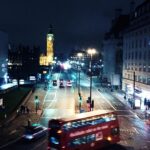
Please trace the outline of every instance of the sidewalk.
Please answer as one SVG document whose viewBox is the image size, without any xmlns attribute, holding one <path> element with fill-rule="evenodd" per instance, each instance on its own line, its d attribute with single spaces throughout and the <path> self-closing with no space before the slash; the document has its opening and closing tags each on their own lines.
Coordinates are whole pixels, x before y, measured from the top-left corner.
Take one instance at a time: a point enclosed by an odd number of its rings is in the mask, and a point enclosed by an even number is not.
<svg viewBox="0 0 150 150">
<path fill-rule="evenodd" d="M 148 119 L 148 115 L 149 117 L 149 123 L 150 121 L 150 110 L 145 111 L 145 108 L 143 107 L 138 109 L 134 109 L 132 108 L 130 102 L 129 104 L 128 100 L 125 100 L 124 97 L 125 94 L 124 93 L 122 90 L 118 91 L 120 90 L 116 90 L 112 92 L 111 92 L 110 88 L 106 87 L 102 87 L 100 81 L 98 77 L 93 77 L 93 86 L 94 84 L 96 88 L 97 88 L 102 92 L 106 92 L 114 97 L 119 100 L 126 105 L 128 109 L 132 110 L 138 117 L 144 121 L 147 121 Z"/>
<path fill-rule="evenodd" d="M 118 99 L 123 103 L 129 107 L 134 113 L 136 113 L 139 118 L 143 120 L 146 120 L 145 111 L 146 113 L 145 109 L 140 108 L 136 109 L 133 109 L 128 101 L 129 100 L 124 99 L 124 94 L 120 91 L 114 91 L 116 92 L 111 92 L 113 96 L 114 96 Z M 150 110 L 147 110 L 147 114 L 149 114 L 150 116 Z"/>
<path fill-rule="evenodd" d="M 22 135 L 24 130 L 24 125 L 25 127 L 28 123 L 29 118 L 31 121 L 31 123 L 38 123 L 39 120 L 41 115 L 42 115 L 42 109 L 38 110 L 36 114 L 35 108 L 34 99 L 37 94 L 40 100 L 40 104 L 44 103 L 43 102 L 46 91 L 45 91 L 42 89 L 36 89 L 28 99 L 26 103 L 24 105 L 28 107 L 30 111 L 29 110 L 29 114 L 26 113 L 18 115 L 15 119 L 8 124 L 0 128 L 0 149 L 5 147 L 6 144 L 11 143 L 21 138 Z M 39 107 L 42 108 L 42 106 Z"/>
<path fill-rule="evenodd" d="M 124 99 L 124 95 L 123 91 L 119 90 L 121 91 L 117 90 L 116 90 L 112 92 L 111 93 L 110 89 L 109 89 L 105 87 L 106 88 L 100 87 L 99 88 L 100 90 L 104 92 L 107 92 L 108 93 L 114 97 L 115 97 L 123 103 L 131 110 L 141 119 L 145 121 L 146 120 L 147 120 L 146 114 L 145 113 L 145 109 L 137 108 L 139 109 L 134 109 L 132 108 L 130 102 L 129 104 L 128 100 Z M 150 117 L 150 110 L 147 110 L 147 115 L 149 115 Z"/>
</svg>

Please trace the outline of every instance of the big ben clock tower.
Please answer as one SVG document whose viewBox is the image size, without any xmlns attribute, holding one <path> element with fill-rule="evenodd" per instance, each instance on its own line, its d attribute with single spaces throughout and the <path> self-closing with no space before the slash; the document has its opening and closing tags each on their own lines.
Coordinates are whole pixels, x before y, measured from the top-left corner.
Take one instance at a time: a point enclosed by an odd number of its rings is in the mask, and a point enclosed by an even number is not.
<svg viewBox="0 0 150 150">
<path fill-rule="evenodd" d="M 40 62 L 39 62 L 41 66 L 48 66 L 52 64 L 53 63 L 54 51 L 53 45 L 54 39 L 54 35 L 52 31 L 52 26 L 50 25 L 49 29 L 48 27 L 48 32 L 46 38 L 46 54 L 41 54 L 40 57 Z"/>
<path fill-rule="evenodd" d="M 52 30 L 52 27 L 51 24 L 48 30 L 47 37 L 47 62 L 48 64 L 52 64 L 53 63 L 54 51 L 53 47 L 54 37 Z"/>
</svg>

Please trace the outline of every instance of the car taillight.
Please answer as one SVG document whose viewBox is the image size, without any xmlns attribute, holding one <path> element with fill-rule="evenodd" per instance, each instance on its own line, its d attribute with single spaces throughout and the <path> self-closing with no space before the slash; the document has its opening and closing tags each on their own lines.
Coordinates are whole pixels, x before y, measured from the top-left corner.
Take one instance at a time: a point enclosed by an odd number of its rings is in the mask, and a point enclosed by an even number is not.
<svg viewBox="0 0 150 150">
<path fill-rule="evenodd" d="M 47 150 L 50 150 L 50 147 L 48 145 Z"/>
<path fill-rule="evenodd" d="M 65 149 L 65 146 L 62 146 L 62 149 Z"/>
</svg>

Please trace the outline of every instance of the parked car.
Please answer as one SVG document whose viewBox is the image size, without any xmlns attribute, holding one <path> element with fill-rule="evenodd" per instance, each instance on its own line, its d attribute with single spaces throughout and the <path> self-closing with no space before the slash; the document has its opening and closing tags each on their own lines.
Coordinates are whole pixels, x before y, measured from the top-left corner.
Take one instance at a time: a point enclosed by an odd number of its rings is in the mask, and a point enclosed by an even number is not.
<svg viewBox="0 0 150 150">
<path fill-rule="evenodd" d="M 47 133 L 47 128 L 43 126 L 39 125 L 32 125 L 30 126 L 26 126 L 25 129 L 24 133 L 22 137 L 24 140 L 31 141 L 38 139 L 46 135 Z"/>
<path fill-rule="evenodd" d="M 53 80 L 53 86 L 57 86 L 57 80 Z"/>
<path fill-rule="evenodd" d="M 71 80 L 67 80 L 66 83 L 67 88 L 68 87 L 72 87 L 72 83 Z"/>
<path fill-rule="evenodd" d="M 64 88 L 64 83 L 63 79 L 60 79 L 60 83 L 59 86 L 60 88 Z"/>
</svg>

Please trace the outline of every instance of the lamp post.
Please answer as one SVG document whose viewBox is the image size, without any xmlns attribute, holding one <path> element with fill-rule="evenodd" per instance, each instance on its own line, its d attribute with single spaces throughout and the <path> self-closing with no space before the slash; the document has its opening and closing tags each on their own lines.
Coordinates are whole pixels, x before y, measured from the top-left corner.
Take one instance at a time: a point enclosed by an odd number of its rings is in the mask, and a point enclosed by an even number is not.
<svg viewBox="0 0 150 150">
<path fill-rule="evenodd" d="M 80 60 L 83 55 L 82 53 L 77 53 L 78 61 L 78 76 L 79 80 L 78 85 L 78 91 L 79 97 L 81 95 L 80 90 L 80 68 L 81 70 L 80 65 Z"/>
<path fill-rule="evenodd" d="M 89 101 L 90 107 L 90 111 L 93 110 L 94 106 L 94 100 L 92 100 L 92 58 L 95 53 L 96 55 L 96 50 L 94 49 L 88 49 L 87 52 L 90 56 L 90 63 L 89 68 L 90 66 L 90 94 Z"/>
<path fill-rule="evenodd" d="M 80 90 L 80 68 L 81 70 L 80 64 L 80 60 L 83 55 L 82 53 L 77 53 L 78 63 L 78 69 L 77 67 L 78 71 L 78 80 L 79 78 L 78 84 L 78 88 L 79 102 L 79 111 L 81 111 L 82 99 L 81 93 Z"/>
<path fill-rule="evenodd" d="M 132 101 L 133 105 L 132 103 L 133 109 L 135 109 L 135 72 L 133 72 L 133 103 Z"/>
</svg>

